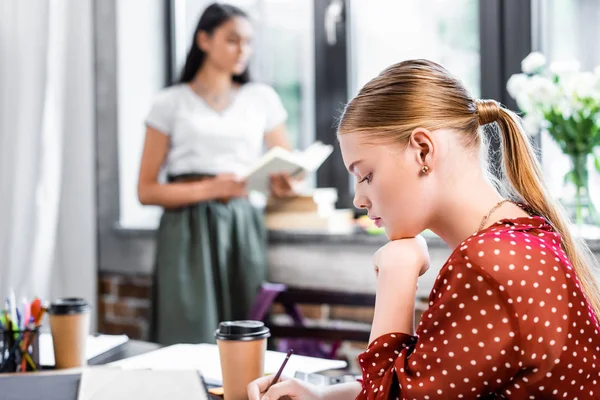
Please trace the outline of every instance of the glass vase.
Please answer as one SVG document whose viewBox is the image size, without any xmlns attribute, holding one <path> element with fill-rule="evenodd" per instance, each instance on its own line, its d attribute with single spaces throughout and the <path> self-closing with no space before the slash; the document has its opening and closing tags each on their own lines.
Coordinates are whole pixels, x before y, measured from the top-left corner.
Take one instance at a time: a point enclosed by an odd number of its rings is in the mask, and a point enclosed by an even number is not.
<svg viewBox="0 0 600 400">
<path fill-rule="evenodd" d="M 561 199 L 561 201 L 566 209 L 570 219 L 579 227 L 586 225 L 599 226 L 600 222 L 599 216 L 596 208 L 590 196 L 589 185 L 588 154 L 567 154 L 571 163 L 571 169 L 565 176 L 565 191 Z"/>
</svg>

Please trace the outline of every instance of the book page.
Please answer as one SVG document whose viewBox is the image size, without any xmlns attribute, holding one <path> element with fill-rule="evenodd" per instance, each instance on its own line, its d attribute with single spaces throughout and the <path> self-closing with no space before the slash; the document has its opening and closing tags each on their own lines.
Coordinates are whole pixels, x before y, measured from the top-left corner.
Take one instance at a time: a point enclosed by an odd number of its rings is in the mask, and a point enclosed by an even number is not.
<svg viewBox="0 0 600 400">
<path fill-rule="evenodd" d="M 333 151 L 333 146 L 324 144 L 320 142 L 314 142 L 301 153 L 300 152 L 299 157 L 303 166 L 307 171 L 312 172 L 316 171 L 323 163 L 329 156 Z"/>
</svg>

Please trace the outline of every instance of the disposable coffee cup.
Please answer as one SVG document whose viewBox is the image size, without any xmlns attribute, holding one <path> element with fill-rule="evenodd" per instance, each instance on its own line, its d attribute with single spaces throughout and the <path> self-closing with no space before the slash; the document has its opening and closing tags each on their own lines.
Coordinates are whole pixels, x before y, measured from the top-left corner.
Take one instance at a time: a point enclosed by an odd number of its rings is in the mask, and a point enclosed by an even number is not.
<svg viewBox="0 0 600 400">
<path fill-rule="evenodd" d="M 219 351 L 223 380 L 224 400 L 247 400 L 247 385 L 254 380 L 264 375 L 264 367 L 267 339 L 270 335 L 270 330 L 261 321 L 229 321 L 220 323 L 215 335 Z"/>
<path fill-rule="evenodd" d="M 81 367 L 87 365 L 86 352 L 86 343 L 90 328 L 90 306 L 83 298 L 63 298 L 55 301 L 51 304 L 47 311 L 48 312 L 54 351 L 56 369 L 61 369 Z"/>
</svg>

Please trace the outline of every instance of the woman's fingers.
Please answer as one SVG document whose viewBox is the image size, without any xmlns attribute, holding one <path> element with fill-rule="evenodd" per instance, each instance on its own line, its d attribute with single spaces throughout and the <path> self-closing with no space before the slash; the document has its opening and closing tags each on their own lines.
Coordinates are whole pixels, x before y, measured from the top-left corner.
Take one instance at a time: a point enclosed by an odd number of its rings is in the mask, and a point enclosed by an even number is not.
<svg viewBox="0 0 600 400">
<path fill-rule="evenodd" d="M 304 388 L 299 384 L 297 380 L 290 379 L 282 381 L 272 386 L 267 392 L 263 394 L 262 400 L 278 400 L 283 398 L 300 399 L 307 396 L 303 396 Z"/>
<path fill-rule="evenodd" d="M 262 377 L 253 381 L 249 384 L 247 388 L 249 400 L 261 400 L 262 394 L 266 391 L 274 377 L 274 374 L 269 376 Z"/>
<path fill-rule="evenodd" d="M 293 191 L 292 181 L 288 174 L 277 174 L 272 176 L 270 181 L 271 185 L 271 190 L 272 194 L 276 197 L 285 197 L 290 195 Z"/>
</svg>

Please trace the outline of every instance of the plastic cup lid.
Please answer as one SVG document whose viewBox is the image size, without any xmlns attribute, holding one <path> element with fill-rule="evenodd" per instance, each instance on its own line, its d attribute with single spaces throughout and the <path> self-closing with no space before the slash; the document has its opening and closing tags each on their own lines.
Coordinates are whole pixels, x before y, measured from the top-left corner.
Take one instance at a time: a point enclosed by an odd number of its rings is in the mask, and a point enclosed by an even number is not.
<svg viewBox="0 0 600 400">
<path fill-rule="evenodd" d="M 259 321 L 254 321 L 247 320 L 243 321 L 231 321 L 221 322 L 215 333 L 215 338 L 219 340 L 256 340 L 270 337 L 270 332 L 269 328 L 265 326 L 263 322 Z"/>
</svg>

